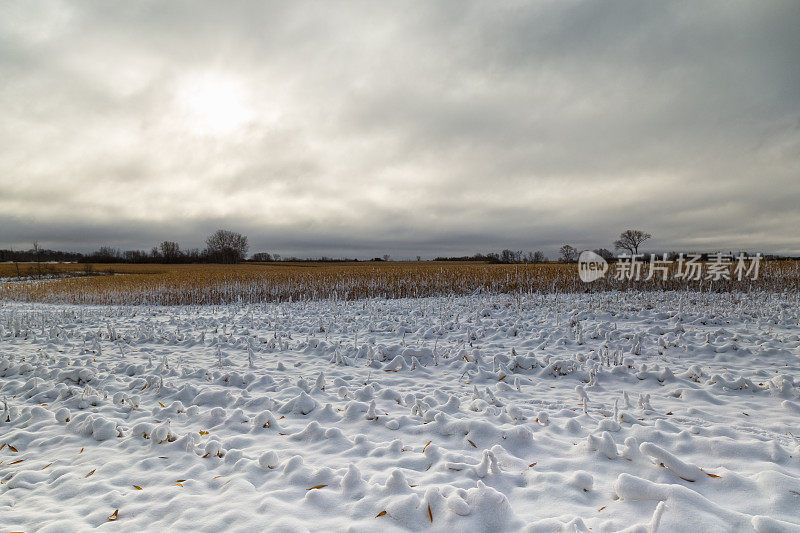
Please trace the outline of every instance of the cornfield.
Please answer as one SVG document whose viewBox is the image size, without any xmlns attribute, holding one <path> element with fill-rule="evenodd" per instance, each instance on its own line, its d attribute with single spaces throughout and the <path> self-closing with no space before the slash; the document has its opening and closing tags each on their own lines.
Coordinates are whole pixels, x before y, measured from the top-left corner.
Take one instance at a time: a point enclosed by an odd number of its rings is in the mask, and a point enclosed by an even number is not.
<svg viewBox="0 0 800 533">
<path fill-rule="evenodd" d="M 48 264 L 51 273 L 85 274 L 73 277 L 0 282 L 0 300 L 55 303 L 125 305 L 189 305 L 268 302 L 326 299 L 394 298 L 465 295 L 483 292 L 498 293 L 562 293 L 619 290 L 646 290 L 753 291 L 800 291 L 800 263 L 793 261 L 762 261 L 759 279 L 684 281 L 680 279 L 618 280 L 609 273 L 605 278 L 588 284 L 579 279 L 576 265 L 555 263 L 529 264 L 493 264 L 462 262 L 318 263 L 282 263 L 226 265 L 142 265 L 130 264 L 92 265 L 91 273 L 83 264 Z M 4 264 L 0 266 L 0 277 L 16 276 L 16 265 Z M 19 265 L 22 275 L 35 275 L 36 264 Z"/>
</svg>

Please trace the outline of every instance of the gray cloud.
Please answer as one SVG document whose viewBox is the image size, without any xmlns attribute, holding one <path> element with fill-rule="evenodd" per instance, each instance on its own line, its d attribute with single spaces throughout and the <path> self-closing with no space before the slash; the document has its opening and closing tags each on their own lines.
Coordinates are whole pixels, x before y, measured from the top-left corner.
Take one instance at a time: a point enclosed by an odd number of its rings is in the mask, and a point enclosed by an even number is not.
<svg viewBox="0 0 800 533">
<path fill-rule="evenodd" d="M 504 248 L 555 250 L 563 241 L 586 247 L 608 246 L 622 229 L 637 226 L 654 234 L 652 249 L 748 249 L 800 253 L 796 230 L 800 221 L 800 70 L 798 66 L 800 4 L 789 2 L 510 2 L 328 3 L 284 2 L 71 2 L 28 0 L 0 3 L 0 110 L 0 246 L 27 247 L 34 238 L 50 247 L 90 249 L 103 244 L 143 249 L 169 237 L 187 247 L 202 246 L 204 235 L 220 226 L 247 232 L 253 249 L 300 255 L 457 254 Z"/>
</svg>

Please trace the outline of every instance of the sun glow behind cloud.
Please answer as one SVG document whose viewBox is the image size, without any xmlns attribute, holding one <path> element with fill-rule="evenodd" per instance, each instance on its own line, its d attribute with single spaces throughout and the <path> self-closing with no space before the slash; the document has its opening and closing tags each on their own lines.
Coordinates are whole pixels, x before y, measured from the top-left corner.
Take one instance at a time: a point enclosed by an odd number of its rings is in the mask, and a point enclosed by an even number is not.
<svg viewBox="0 0 800 533">
<path fill-rule="evenodd" d="M 217 136 L 230 135 L 253 119 L 253 112 L 242 83 L 230 75 L 210 72 L 189 75 L 181 80 L 175 96 L 177 107 L 181 112 L 181 117 L 187 129 L 199 135 Z"/>
</svg>

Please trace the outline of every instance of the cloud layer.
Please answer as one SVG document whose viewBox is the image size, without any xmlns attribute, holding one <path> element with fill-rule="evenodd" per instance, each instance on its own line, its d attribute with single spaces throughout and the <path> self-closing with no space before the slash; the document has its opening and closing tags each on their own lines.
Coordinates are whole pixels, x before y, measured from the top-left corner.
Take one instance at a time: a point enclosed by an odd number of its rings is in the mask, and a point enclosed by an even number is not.
<svg viewBox="0 0 800 533">
<path fill-rule="evenodd" d="M 0 246 L 29 247 L 34 238 L 51 248 L 92 249 L 105 243 L 125 249 L 148 248 L 162 239 L 178 240 L 185 247 L 201 246 L 204 236 L 220 226 L 242 231 L 251 237 L 251 249 L 302 255 L 399 256 L 471 253 L 502 248 L 555 250 L 564 241 L 580 247 L 608 246 L 622 229 L 633 226 L 653 233 L 652 249 L 748 249 L 800 253 L 800 70 L 798 66 L 800 3 L 788 2 L 456 2 L 82 2 L 25 0 L 0 3 Z"/>
</svg>

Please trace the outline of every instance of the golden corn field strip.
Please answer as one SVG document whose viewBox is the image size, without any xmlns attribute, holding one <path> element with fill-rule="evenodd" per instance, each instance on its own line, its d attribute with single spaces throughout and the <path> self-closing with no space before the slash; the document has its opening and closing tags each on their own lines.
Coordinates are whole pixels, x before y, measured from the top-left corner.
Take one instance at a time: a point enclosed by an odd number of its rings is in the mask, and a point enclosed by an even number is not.
<svg viewBox="0 0 800 533">
<path fill-rule="evenodd" d="M 800 261 L 763 261 L 759 280 L 702 281 L 688 282 L 673 278 L 634 282 L 613 279 L 613 268 L 604 279 L 588 284 L 579 281 L 576 264 L 547 263 L 539 264 L 489 264 L 472 262 L 302 263 L 248 263 L 236 265 L 201 264 L 181 265 L 146 264 L 91 264 L 91 275 L 64 278 L 6 282 L 0 283 L 0 300 L 59 303 L 189 305 L 309 300 L 327 298 L 350 300 L 370 297 L 393 298 L 462 295 L 483 291 L 499 293 L 522 292 L 532 293 L 571 292 L 636 289 L 641 290 L 770 291 L 800 291 Z M 61 272 L 87 273 L 83 264 L 48 264 L 50 274 Z M 3 263 L 0 267 L 0 276 L 11 277 L 16 276 L 16 265 Z M 35 275 L 37 264 L 19 265 L 23 275 Z"/>
</svg>

